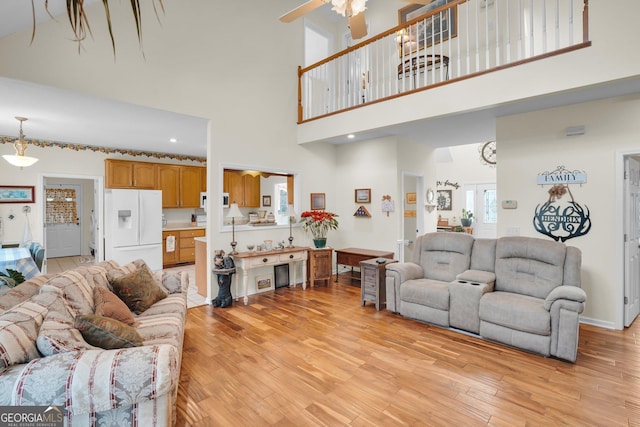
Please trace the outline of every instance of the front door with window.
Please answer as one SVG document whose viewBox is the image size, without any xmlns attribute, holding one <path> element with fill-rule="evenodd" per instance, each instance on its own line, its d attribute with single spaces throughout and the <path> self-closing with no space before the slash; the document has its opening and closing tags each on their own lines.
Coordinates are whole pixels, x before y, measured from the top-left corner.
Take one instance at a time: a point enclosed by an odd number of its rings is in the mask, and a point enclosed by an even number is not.
<svg viewBox="0 0 640 427">
<path fill-rule="evenodd" d="M 477 238 L 497 238 L 497 195 L 495 183 L 486 183 L 484 184 L 465 184 L 463 188 L 465 197 L 464 202 L 464 207 L 473 212 L 473 235 Z"/>
</svg>

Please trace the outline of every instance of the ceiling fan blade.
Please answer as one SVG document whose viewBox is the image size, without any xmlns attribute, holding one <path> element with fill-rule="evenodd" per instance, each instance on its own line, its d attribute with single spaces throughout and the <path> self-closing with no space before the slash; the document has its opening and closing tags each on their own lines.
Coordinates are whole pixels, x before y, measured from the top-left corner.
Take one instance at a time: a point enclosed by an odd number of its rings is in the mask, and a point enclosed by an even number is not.
<svg viewBox="0 0 640 427">
<path fill-rule="evenodd" d="M 281 22 L 289 23 L 325 4 L 326 2 L 323 0 L 310 0 L 305 3 L 301 5 L 287 13 L 283 15 L 279 18 Z"/>
<path fill-rule="evenodd" d="M 351 32 L 352 39 L 356 40 L 365 37 L 367 34 L 366 19 L 365 21 L 364 11 L 354 16 L 349 17 L 349 25 Z"/>
</svg>

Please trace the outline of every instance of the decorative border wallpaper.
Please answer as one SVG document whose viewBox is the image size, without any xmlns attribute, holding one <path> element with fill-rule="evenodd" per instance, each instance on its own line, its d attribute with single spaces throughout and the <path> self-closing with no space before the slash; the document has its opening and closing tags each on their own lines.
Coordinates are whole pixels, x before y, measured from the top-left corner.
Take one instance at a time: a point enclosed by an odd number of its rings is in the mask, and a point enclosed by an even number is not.
<svg viewBox="0 0 640 427">
<path fill-rule="evenodd" d="M 202 163 L 206 163 L 206 157 L 190 156 L 166 153 L 152 152 L 96 146 L 66 143 L 51 141 L 47 141 L 31 139 L 26 138 L 25 141 L 31 145 L 45 148 L 52 147 L 64 149 L 70 149 L 76 151 L 86 151 L 86 150 L 108 154 L 119 154 L 135 156 L 144 156 L 152 158 L 160 159 L 164 158 L 178 160 L 185 160 L 196 161 Z M 13 144 L 16 138 L 14 137 L 0 136 L 0 143 L 5 144 Z"/>
</svg>

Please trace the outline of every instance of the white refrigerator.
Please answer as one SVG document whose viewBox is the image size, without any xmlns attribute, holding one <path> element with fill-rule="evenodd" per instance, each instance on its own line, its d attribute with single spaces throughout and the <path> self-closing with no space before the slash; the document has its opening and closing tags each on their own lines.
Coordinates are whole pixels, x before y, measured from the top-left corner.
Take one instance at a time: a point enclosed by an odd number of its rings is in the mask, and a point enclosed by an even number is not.
<svg viewBox="0 0 640 427">
<path fill-rule="evenodd" d="M 105 232 L 104 236 L 105 248 L 105 259 L 112 259 L 123 265 L 139 258 L 143 259 L 152 271 L 162 270 L 162 191 L 156 190 L 106 189 L 105 194 Z"/>
</svg>

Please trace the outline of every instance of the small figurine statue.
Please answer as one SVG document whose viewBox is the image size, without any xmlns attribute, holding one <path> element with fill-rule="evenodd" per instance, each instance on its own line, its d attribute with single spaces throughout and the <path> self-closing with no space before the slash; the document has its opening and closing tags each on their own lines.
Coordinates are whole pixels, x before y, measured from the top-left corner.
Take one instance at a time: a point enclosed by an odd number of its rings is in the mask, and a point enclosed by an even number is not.
<svg viewBox="0 0 640 427">
<path fill-rule="evenodd" d="M 217 280 L 219 287 L 218 295 L 212 302 L 213 307 L 219 307 L 224 308 L 232 305 L 233 299 L 230 288 L 232 280 L 232 276 L 235 271 L 235 265 L 233 259 L 228 256 L 224 256 L 225 252 L 222 250 L 216 250 L 214 253 L 214 266 L 213 271 L 217 276 Z"/>
</svg>

